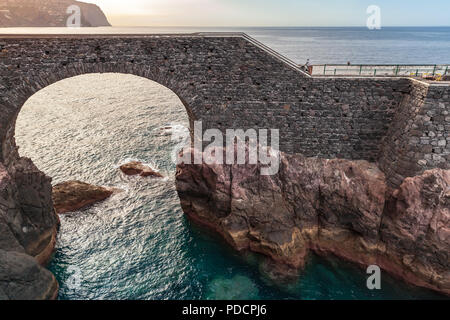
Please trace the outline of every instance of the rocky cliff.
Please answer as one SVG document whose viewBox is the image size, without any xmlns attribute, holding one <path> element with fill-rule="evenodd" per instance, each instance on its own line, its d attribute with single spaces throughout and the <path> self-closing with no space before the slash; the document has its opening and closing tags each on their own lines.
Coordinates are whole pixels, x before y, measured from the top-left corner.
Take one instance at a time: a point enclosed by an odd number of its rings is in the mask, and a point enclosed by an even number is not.
<svg viewBox="0 0 450 320">
<path fill-rule="evenodd" d="M 71 0 L 8 0 L 0 2 L 0 27 L 65 27 L 67 19 L 71 14 L 67 13 L 68 6 L 75 5 L 80 6 L 81 12 L 81 26 L 86 27 L 110 26 L 110 25 L 105 15 L 97 5 Z"/>
<path fill-rule="evenodd" d="M 6 168 L 0 163 L 0 299 L 49 299 L 56 298 L 58 290 L 58 284 L 52 273 L 43 267 L 48 263 L 53 253 L 59 220 L 54 212 L 51 197 L 51 179 L 39 171 L 29 159 L 21 158 L 10 168 Z"/>
<path fill-rule="evenodd" d="M 398 189 L 393 190 L 388 187 L 385 176 L 376 165 L 366 161 L 330 160 L 283 154 L 279 173 L 273 176 L 261 176 L 261 165 L 179 165 L 177 169 L 177 188 L 183 209 L 189 217 L 216 230 L 237 250 L 249 250 L 261 253 L 269 257 L 288 274 L 303 267 L 310 251 L 325 255 L 332 254 L 364 266 L 376 264 L 386 271 L 413 284 L 450 294 L 450 170 L 435 169 L 405 180 Z"/>
</svg>

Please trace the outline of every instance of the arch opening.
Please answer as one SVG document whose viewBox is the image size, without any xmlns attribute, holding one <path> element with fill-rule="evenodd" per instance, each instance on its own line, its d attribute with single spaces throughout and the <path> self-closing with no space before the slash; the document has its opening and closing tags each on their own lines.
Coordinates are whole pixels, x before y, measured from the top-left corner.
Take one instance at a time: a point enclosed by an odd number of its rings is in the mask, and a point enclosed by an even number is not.
<svg viewBox="0 0 450 320">
<path fill-rule="evenodd" d="M 178 97 L 184 106 L 189 118 L 189 126 L 192 127 L 196 117 L 192 108 L 193 100 L 192 92 L 183 81 L 179 81 L 170 75 L 148 67 L 140 65 L 127 63 L 104 63 L 100 66 L 95 64 L 85 63 L 77 63 L 73 64 L 66 64 L 62 67 L 40 72 L 30 75 L 30 78 L 19 80 L 20 85 L 16 84 L 8 90 L 4 96 L 0 98 L 0 110 L 3 114 L 0 125 L 0 160 L 6 167 L 10 167 L 13 162 L 18 158 L 17 147 L 15 141 L 15 126 L 18 114 L 29 98 L 41 90 L 60 81 L 74 77 L 92 74 L 108 74 L 110 73 L 132 75 L 143 78 L 157 83 L 166 88 Z"/>
<path fill-rule="evenodd" d="M 176 268 L 169 271 L 162 275 L 142 260 L 160 257 L 165 265 L 178 258 L 175 248 L 182 245 L 188 235 L 174 182 L 176 165 L 172 158 L 172 153 L 180 144 L 180 140 L 173 140 L 173 131 L 182 127 L 189 128 L 190 117 L 186 110 L 186 106 L 176 94 L 161 84 L 130 74 L 104 73 L 82 75 L 64 79 L 42 89 L 29 98 L 19 112 L 10 137 L 17 155 L 10 164 L 14 169 L 24 158 L 30 158 L 37 167 L 36 172 L 30 172 L 30 176 L 37 177 L 40 170 L 53 179 L 52 184 L 73 180 L 79 180 L 90 184 L 120 189 L 121 191 L 106 200 L 80 212 L 60 216 L 61 221 L 56 253 L 49 266 L 60 285 L 60 298 L 128 298 L 145 298 L 145 295 L 132 295 L 115 292 L 116 288 L 125 287 L 117 284 L 125 279 L 135 288 L 154 281 L 156 289 L 167 284 L 167 278 L 177 274 Z M 119 165 L 134 160 L 147 164 L 163 175 L 163 179 L 156 179 L 126 176 L 118 169 Z M 34 243 L 35 252 L 26 248 L 28 254 L 35 256 L 42 255 L 41 249 L 51 247 L 55 240 L 50 236 L 45 238 L 31 239 L 27 242 Z M 87 291 L 75 293 L 67 279 L 75 271 L 80 273 Z M 30 233 L 32 221 L 26 217 L 19 227 Z M 146 279 L 139 278 L 136 272 L 129 270 L 144 265 Z M 41 188 L 40 193 L 48 191 L 49 181 L 41 182 L 39 186 L 31 184 L 31 188 Z M 50 218 L 47 224 L 41 225 L 39 229 L 50 227 L 52 223 Z M 174 252 L 167 256 L 167 250 Z M 41 201 L 49 201 L 48 196 Z M 109 283 L 115 283 L 114 289 Z"/>
<path fill-rule="evenodd" d="M 189 129 L 190 118 L 188 108 L 174 92 L 156 82 L 129 74 L 106 73 L 81 75 L 59 81 L 39 91 L 28 99 L 19 113 L 14 126 L 12 143 L 18 145 L 18 156 L 33 159 L 38 167 L 58 182 L 83 175 L 86 168 L 97 173 L 102 172 L 98 159 L 109 155 L 116 165 L 128 159 L 136 159 L 155 166 L 168 173 L 174 170 L 174 165 L 167 159 L 160 156 L 153 159 L 152 150 L 160 147 L 156 143 L 163 143 L 169 148 L 173 148 L 177 141 L 173 140 L 173 131 L 183 127 Z M 106 177 L 101 181 L 92 176 L 87 179 L 107 183 L 110 177 Z M 70 176 L 65 172 L 68 165 L 72 167 Z M 54 150 L 58 150 L 60 157 L 55 159 Z"/>
</svg>

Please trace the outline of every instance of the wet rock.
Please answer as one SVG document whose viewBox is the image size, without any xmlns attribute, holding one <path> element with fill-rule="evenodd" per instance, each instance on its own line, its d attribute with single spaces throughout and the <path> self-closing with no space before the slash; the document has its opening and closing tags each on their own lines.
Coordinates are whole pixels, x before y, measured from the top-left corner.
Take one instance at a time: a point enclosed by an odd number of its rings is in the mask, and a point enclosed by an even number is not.
<svg viewBox="0 0 450 320">
<path fill-rule="evenodd" d="M 50 260 L 54 247 L 59 220 L 54 211 L 51 196 L 51 179 L 37 169 L 30 159 L 26 158 L 20 158 L 15 161 L 14 165 L 9 168 L 6 177 L 6 181 L 4 185 L 3 192 L 8 204 L 6 206 L 7 210 L 4 216 L 12 232 L 27 254 L 37 258 L 40 263 L 44 266 Z"/>
<path fill-rule="evenodd" d="M 37 300 L 56 299 L 58 292 L 58 284 L 52 273 L 39 265 L 36 259 L 26 254 L 17 252 L 8 252 L 0 249 L 0 300 Z"/>
<path fill-rule="evenodd" d="M 363 266 L 376 264 L 385 270 L 413 284 L 450 294 L 450 262 L 449 197 L 450 171 L 438 169 L 426 172 L 420 176 L 406 179 L 397 191 L 387 188 L 386 178 L 376 165 L 365 161 L 354 161 L 338 159 L 330 160 L 304 157 L 300 155 L 289 155 L 282 153 L 279 173 L 272 176 L 260 175 L 261 165 L 192 165 L 180 164 L 177 168 L 176 184 L 184 212 L 194 220 L 216 230 L 237 250 L 249 250 L 261 253 L 269 257 L 276 263 L 299 269 L 303 268 L 312 250 L 324 256 L 335 255 Z M 271 278 L 283 276 L 285 268 L 273 268 Z"/>
<path fill-rule="evenodd" d="M 388 208 L 384 217 L 381 232 L 381 236 L 386 245 L 386 249 L 392 258 L 402 264 L 404 277 L 411 278 L 412 282 L 420 281 L 424 287 L 430 282 L 446 293 L 450 292 L 450 170 L 434 169 L 425 172 L 419 176 L 405 179 L 399 188 L 392 193 Z"/>
<path fill-rule="evenodd" d="M 58 292 L 58 285 L 53 275 L 42 266 L 48 263 L 53 253 L 57 234 L 58 219 L 53 209 L 51 198 L 42 193 L 51 192 L 51 180 L 38 170 L 29 159 L 19 158 L 8 170 L 0 163 L 0 299 L 55 299 Z"/>
<path fill-rule="evenodd" d="M 263 277 L 262 279 L 271 285 L 275 285 L 281 287 L 290 285 L 298 281 L 299 277 L 299 270 L 291 267 L 289 265 L 277 263 L 271 259 L 267 258 L 261 262 L 258 269 Z"/>
<path fill-rule="evenodd" d="M 109 198 L 114 192 L 118 191 L 117 189 L 101 187 L 92 185 L 78 181 L 68 181 L 54 186 L 52 196 L 55 210 L 59 214 L 76 211 Z"/>
<path fill-rule="evenodd" d="M 120 166 L 120 170 L 125 174 L 131 176 L 135 175 L 139 175 L 143 177 L 152 177 L 161 178 L 163 177 L 160 173 L 155 171 L 151 168 L 138 161 L 133 161 L 126 164 Z"/>
</svg>

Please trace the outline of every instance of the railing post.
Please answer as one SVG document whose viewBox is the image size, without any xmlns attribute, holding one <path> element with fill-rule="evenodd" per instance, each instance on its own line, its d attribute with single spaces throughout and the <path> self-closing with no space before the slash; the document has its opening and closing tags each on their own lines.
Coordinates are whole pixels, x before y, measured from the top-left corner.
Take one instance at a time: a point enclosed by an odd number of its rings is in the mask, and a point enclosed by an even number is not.
<svg viewBox="0 0 450 320">
<path fill-rule="evenodd" d="M 417 69 L 416 72 L 416 77 L 418 77 L 419 71 L 419 69 Z"/>
<path fill-rule="evenodd" d="M 362 67 L 364 66 L 360 65 L 360 68 L 359 75 L 363 74 L 362 73 Z"/>
<path fill-rule="evenodd" d="M 398 64 L 396 68 L 395 74 L 397 77 L 399 70 L 400 66 Z"/>
<path fill-rule="evenodd" d="M 444 73 L 444 75 L 446 75 L 448 71 L 448 67 L 447 65 Z"/>
<path fill-rule="evenodd" d="M 432 74 L 434 77 L 436 70 L 436 65 L 434 65 L 433 74 Z"/>
<path fill-rule="evenodd" d="M 376 73 L 377 71 L 375 67 L 374 72 L 374 76 L 376 76 Z"/>
<path fill-rule="evenodd" d="M 326 65 L 327 67 L 326 63 L 324 66 L 324 70 L 323 74 L 326 75 Z"/>
<path fill-rule="evenodd" d="M 334 75 L 336 75 L 336 73 L 337 69 L 335 67 L 334 71 Z"/>
</svg>

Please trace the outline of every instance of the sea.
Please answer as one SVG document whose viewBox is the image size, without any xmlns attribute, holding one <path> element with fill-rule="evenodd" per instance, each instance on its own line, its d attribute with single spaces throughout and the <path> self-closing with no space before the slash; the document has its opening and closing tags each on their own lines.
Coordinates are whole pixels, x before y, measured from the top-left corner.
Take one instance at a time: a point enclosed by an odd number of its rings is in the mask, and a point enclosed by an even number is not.
<svg viewBox="0 0 450 320">
<path fill-rule="evenodd" d="M 353 64 L 450 64 L 450 26 L 448 27 L 384 27 L 379 30 L 370 30 L 365 27 L 260 27 L 256 28 L 246 27 L 215 27 L 110 27 L 88 28 L 0 28 L 0 34 L 65 34 L 69 33 L 86 34 L 159 34 L 209 32 L 243 32 L 265 44 L 299 64 L 304 64 L 308 58 L 311 64 L 345 64 L 349 61 Z"/>
<path fill-rule="evenodd" d="M 186 110 L 177 96 L 169 89 L 155 82 L 132 75 L 107 73 L 82 75 L 57 82 L 37 92 L 24 105 L 17 120 L 16 139 L 21 156 L 30 157 L 41 170 L 53 178 L 53 185 L 68 180 L 79 180 L 93 184 L 118 188 L 122 190 L 105 201 L 81 211 L 63 215 L 55 253 L 49 268 L 55 275 L 60 285 L 59 300 L 125 300 L 274 299 L 318 300 L 365 299 L 436 299 L 445 298 L 431 291 L 411 286 L 382 272 L 381 290 L 369 290 L 367 286 L 368 273 L 357 266 L 334 257 L 325 259 L 313 254 L 297 280 L 281 284 L 271 281 L 260 271 L 264 258 L 256 254 L 236 252 L 214 233 L 190 222 L 183 213 L 175 187 L 175 165 L 171 156 L 179 143 L 174 133 L 189 125 Z M 309 58 L 313 64 L 325 63 L 410 64 L 450 64 L 450 28 L 419 28 L 385 28 L 375 31 L 359 28 L 93 28 L 75 30 L 64 28 L 26 28 L 0 29 L 0 34 L 35 33 L 117 33 L 126 34 L 237 31 L 246 33 L 298 63 L 303 63 Z M 160 171 L 165 178 L 159 179 L 124 176 L 119 169 L 120 165 L 131 160 L 141 161 Z"/>
</svg>

